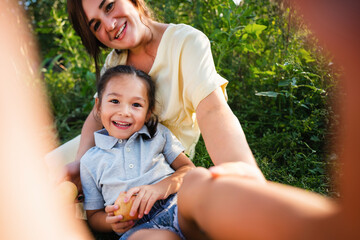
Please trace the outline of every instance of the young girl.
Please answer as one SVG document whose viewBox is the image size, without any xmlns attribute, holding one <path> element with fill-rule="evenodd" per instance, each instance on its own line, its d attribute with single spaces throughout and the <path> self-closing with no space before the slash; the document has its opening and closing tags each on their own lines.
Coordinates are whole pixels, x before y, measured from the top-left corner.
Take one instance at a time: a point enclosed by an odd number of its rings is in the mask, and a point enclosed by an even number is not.
<svg viewBox="0 0 360 240">
<path fill-rule="evenodd" d="M 155 87 L 150 77 L 141 71 L 129 66 L 120 65 L 106 71 L 98 83 L 98 96 L 95 101 L 97 112 L 105 128 L 94 133 L 96 146 L 88 150 L 80 160 L 80 174 L 85 198 L 84 205 L 90 226 L 97 231 L 114 231 L 120 234 L 127 232 L 120 239 L 125 239 L 135 231 L 145 228 L 165 228 L 181 236 L 177 222 L 176 194 L 182 182 L 183 177 L 187 171 L 194 167 L 190 159 L 183 153 L 184 149 L 181 144 L 166 127 L 157 123 L 156 117 L 152 116 L 155 102 Z M 138 210 L 138 221 L 119 222 L 124 216 L 114 216 L 113 211 L 117 209 L 118 205 L 113 205 L 119 193 L 127 190 L 127 198 L 137 195 L 129 215 L 133 216 Z M 104 206 L 107 206 L 107 212 L 105 212 Z"/>
</svg>

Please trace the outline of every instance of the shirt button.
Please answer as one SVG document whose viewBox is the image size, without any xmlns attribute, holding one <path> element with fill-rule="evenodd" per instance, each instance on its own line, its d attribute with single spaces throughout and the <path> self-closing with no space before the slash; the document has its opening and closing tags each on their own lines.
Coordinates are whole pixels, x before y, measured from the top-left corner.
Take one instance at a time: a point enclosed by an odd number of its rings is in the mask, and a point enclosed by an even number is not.
<svg viewBox="0 0 360 240">
<path fill-rule="evenodd" d="M 132 168 L 135 166 L 133 164 L 129 164 L 129 168 L 133 169 Z"/>
<path fill-rule="evenodd" d="M 124 140 L 120 139 L 119 138 L 118 143 L 122 143 L 122 141 Z"/>
<path fill-rule="evenodd" d="M 130 152 L 130 148 L 128 146 L 126 149 L 127 152 Z"/>
</svg>

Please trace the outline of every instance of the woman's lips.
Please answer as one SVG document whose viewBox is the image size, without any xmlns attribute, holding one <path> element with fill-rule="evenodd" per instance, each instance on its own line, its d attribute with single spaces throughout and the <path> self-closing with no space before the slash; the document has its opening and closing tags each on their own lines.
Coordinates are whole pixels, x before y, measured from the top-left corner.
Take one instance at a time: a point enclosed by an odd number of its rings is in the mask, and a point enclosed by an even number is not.
<svg viewBox="0 0 360 240">
<path fill-rule="evenodd" d="M 117 33 L 115 37 L 115 39 L 122 39 L 124 37 L 127 24 L 127 22 L 125 22 L 122 26 Z"/>
</svg>

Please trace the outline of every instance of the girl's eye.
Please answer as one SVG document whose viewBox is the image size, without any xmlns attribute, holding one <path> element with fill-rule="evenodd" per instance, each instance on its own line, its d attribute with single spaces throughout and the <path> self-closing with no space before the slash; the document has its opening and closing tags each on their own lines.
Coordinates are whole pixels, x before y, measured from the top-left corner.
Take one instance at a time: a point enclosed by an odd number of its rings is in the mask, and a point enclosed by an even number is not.
<svg viewBox="0 0 360 240">
<path fill-rule="evenodd" d="M 110 102 L 115 104 L 119 103 L 119 101 L 115 99 L 111 99 L 113 100 L 110 100 Z"/>
<path fill-rule="evenodd" d="M 109 3 L 107 6 L 106 4 L 105 11 L 105 12 L 109 12 L 113 7 L 114 6 L 114 2 Z"/>
<path fill-rule="evenodd" d="M 99 29 L 100 25 L 100 22 L 99 21 L 95 23 L 93 28 L 95 32 Z"/>
<path fill-rule="evenodd" d="M 141 104 L 137 103 L 134 103 L 133 106 L 136 107 L 142 107 Z"/>
</svg>

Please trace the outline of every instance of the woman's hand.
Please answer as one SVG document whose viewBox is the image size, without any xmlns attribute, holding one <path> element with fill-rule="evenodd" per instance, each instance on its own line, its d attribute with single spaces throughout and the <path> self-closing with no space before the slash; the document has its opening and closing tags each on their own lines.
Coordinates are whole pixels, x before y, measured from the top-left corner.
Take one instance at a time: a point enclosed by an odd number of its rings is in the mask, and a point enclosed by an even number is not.
<svg viewBox="0 0 360 240">
<path fill-rule="evenodd" d="M 124 222 L 120 222 L 123 218 L 123 216 L 121 215 L 115 216 L 113 212 L 119 209 L 119 206 L 117 205 L 108 205 L 107 207 L 106 205 L 105 211 L 107 214 L 106 219 L 106 223 L 110 224 L 113 231 L 119 233 L 123 233 L 127 231 L 133 227 L 135 223 L 133 220 Z"/>
<path fill-rule="evenodd" d="M 65 165 L 63 177 L 62 177 L 61 181 L 65 181 L 64 180 L 73 182 L 77 187 L 78 191 L 78 195 L 77 199 L 78 201 L 82 201 L 83 199 L 82 188 L 80 176 L 80 161 L 74 161 Z"/>
<path fill-rule="evenodd" d="M 126 202 L 130 199 L 132 195 L 136 195 L 133 205 L 130 211 L 130 216 L 134 216 L 137 211 L 138 211 L 138 219 L 143 218 L 144 214 L 148 214 L 153 206 L 157 200 L 164 199 L 166 198 L 167 189 L 163 189 L 159 184 L 155 184 L 151 185 L 145 185 L 137 187 L 132 188 L 127 191 L 126 196 L 124 200 Z"/>
<path fill-rule="evenodd" d="M 249 164 L 244 162 L 226 162 L 228 163 L 223 163 L 216 166 L 210 167 L 209 170 L 213 178 L 215 178 L 223 176 L 236 176 L 251 179 L 253 179 L 257 181 L 266 183 L 266 179 L 265 178 L 258 167 Z"/>
<path fill-rule="evenodd" d="M 83 197 L 81 181 L 80 176 L 80 161 L 74 161 L 67 164 L 66 164 L 58 176 L 54 179 L 56 184 L 60 184 L 65 181 L 69 181 L 75 184 L 77 188 L 78 194 L 78 195 L 75 200 L 75 202 L 82 202 L 84 197 Z"/>
</svg>

